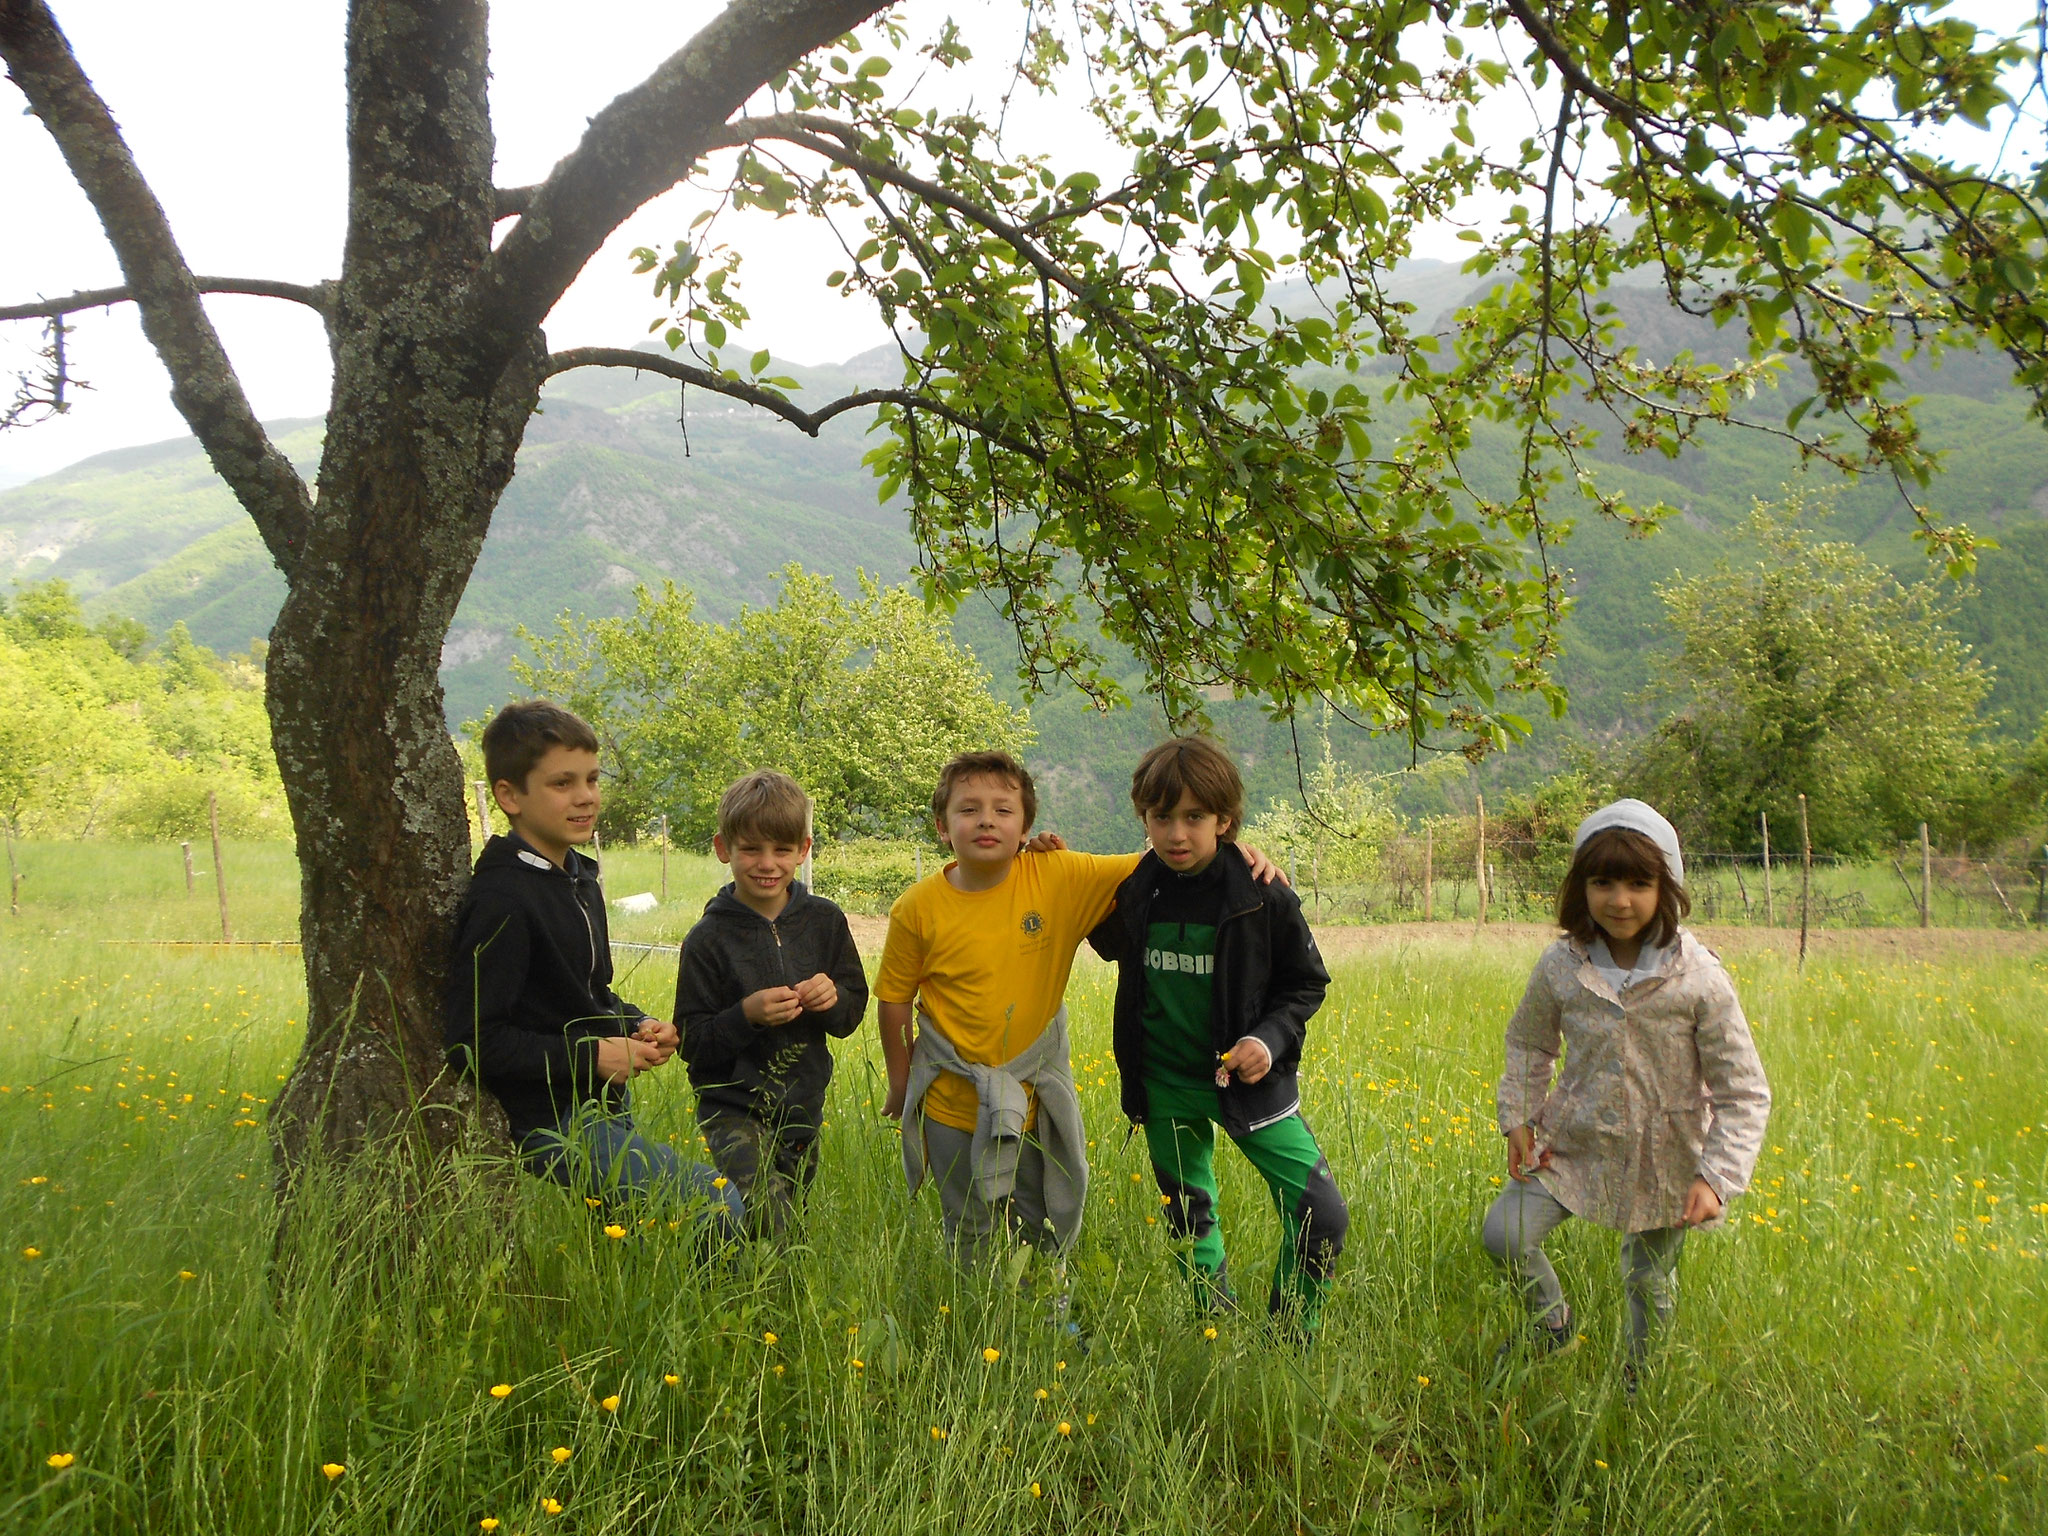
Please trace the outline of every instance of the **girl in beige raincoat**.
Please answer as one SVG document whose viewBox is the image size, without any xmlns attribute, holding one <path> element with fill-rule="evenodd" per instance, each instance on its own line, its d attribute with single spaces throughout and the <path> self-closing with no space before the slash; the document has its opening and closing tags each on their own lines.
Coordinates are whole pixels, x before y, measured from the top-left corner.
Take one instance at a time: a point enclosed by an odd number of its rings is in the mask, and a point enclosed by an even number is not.
<svg viewBox="0 0 2048 1536">
<path fill-rule="evenodd" d="M 1544 951 L 1505 1033 L 1505 1067 L 1497 1091 L 1499 1125 L 1506 1139 L 1508 1183 L 1483 1220 L 1482 1239 L 1488 1251 L 1522 1286 L 1532 1319 L 1531 1346 L 1539 1353 L 1559 1352 L 1577 1342 L 1572 1313 L 1541 1244 L 1572 1215 L 1617 1230 L 1630 1318 L 1625 1376 L 1631 1390 L 1653 1326 L 1668 1321 L 1676 1300 L 1676 1262 L 1689 1229 L 1722 1225 L 1727 1202 L 1746 1189 L 1761 1147 L 1771 1099 L 1766 1078 L 1731 980 L 1717 958 L 1679 924 L 1690 908 L 1677 832 L 1664 817 L 1642 801 L 1622 799 L 1583 821 L 1558 903 L 1561 938 Z"/>
</svg>

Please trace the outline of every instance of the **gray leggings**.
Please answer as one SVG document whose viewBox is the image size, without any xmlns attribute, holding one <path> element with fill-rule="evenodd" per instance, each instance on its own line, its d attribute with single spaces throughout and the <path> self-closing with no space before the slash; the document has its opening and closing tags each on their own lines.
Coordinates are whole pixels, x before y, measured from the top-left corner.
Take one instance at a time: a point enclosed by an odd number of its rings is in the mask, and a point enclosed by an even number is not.
<svg viewBox="0 0 2048 1536">
<path fill-rule="evenodd" d="M 1489 1254 L 1520 1282 L 1533 1320 L 1547 1327 L 1567 1327 L 1572 1317 L 1555 1271 L 1542 1250 L 1542 1243 L 1572 1214 L 1533 1177 L 1521 1183 L 1511 1182 L 1487 1211 L 1482 1224 L 1482 1240 Z M 1677 1299 L 1677 1261 L 1688 1229 L 1677 1226 L 1623 1234 L 1620 1246 L 1621 1274 L 1629 1304 L 1629 1347 L 1632 1357 L 1643 1354 L 1652 1326 L 1669 1322 Z"/>
<path fill-rule="evenodd" d="M 1027 1133 L 1020 1148 L 1014 1192 L 1007 1200 L 991 1204 L 976 1194 L 970 1167 L 973 1135 L 927 1118 L 924 1123 L 927 1166 L 938 1188 L 946 1243 L 962 1267 L 974 1271 L 990 1262 L 991 1241 L 999 1224 L 1006 1228 L 1004 1248 L 1022 1241 L 1050 1253 L 1055 1245 L 1046 1217 L 1044 1186 L 1046 1157 L 1035 1137 Z"/>
</svg>

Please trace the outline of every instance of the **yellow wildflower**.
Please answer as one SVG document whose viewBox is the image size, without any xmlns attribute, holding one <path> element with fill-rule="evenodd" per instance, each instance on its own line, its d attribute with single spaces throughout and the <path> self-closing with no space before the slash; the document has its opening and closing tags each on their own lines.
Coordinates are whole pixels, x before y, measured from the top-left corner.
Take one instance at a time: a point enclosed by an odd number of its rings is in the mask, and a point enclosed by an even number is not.
<svg viewBox="0 0 2048 1536">
<path fill-rule="evenodd" d="M 679 1384 L 679 1375 L 672 1373 L 665 1373 L 662 1379 L 666 1386 L 673 1387 Z"/>
<path fill-rule="evenodd" d="M 603 1228 L 604 1235 L 613 1240 L 623 1239 L 628 1233 L 623 1226 L 616 1224 L 609 1224 Z"/>
<path fill-rule="evenodd" d="M 339 1479 L 347 1470 L 345 1464 L 331 1462 L 320 1465 L 320 1471 L 331 1482 Z"/>
<path fill-rule="evenodd" d="M 591 1209 L 598 1209 L 602 1204 L 602 1199 L 595 1197 L 586 1196 L 585 1199 L 586 1206 Z"/>
<path fill-rule="evenodd" d="M 948 1439 L 948 1432 L 937 1426 L 930 1427 L 930 1435 L 933 1440 L 942 1442 Z"/>
<path fill-rule="evenodd" d="M 481 1518 L 478 1523 L 480 1530 L 488 1534 L 495 1531 L 499 1528 L 500 1522 L 496 1517 L 487 1516 Z"/>
<path fill-rule="evenodd" d="M 784 1366 L 778 1363 L 772 1367 L 773 1374 L 779 1377 L 783 1375 L 785 1371 Z"/>
<path fill-rule="evenodd" d="M 566 1462 L 571 1459 L 574 1453 L 571 1448 L 564 1446 L 559 1446 L 550 1451 L 551 1459 L 558 1465 Z"/>
<path fill-rule="evenodd" d="M 1001 1352 L 992 1346 L 983 1348 L 982 1357 L 987 1364 L 994 1364 L 999 1360 Z"/>
<path fill-rule="evenodd" d="M 600 1401 L 599 1405 L 606 1413 L 615 1413 L 619 1407 L 621 1399 L 615 1394 L 606 1397 Z"/>
<path fill-rule="evenodd" d="M 728 1181 L 725 1176 L 720 1176 L 713 1179 L 713 1188 L 721 1190 L 727 1187 Z"/>
<path fill-rule="evenodd" d="M 509 1383 L 498 1383 L 489 1388 L 489 1395 L 496 1399 L 503 1399 L 509 1397 L 513 1389 Z"/>
<path fill-rule="evenodd" d="M 851 1361 L 852 1368 L 857 1370 L 864 1369 L 864 1362 L 860 1359 L 856 1358 Z"/>
<path fill-rule="evenodd" d="M 1050 1395 L 1048 1389 L 1040 1388 L 1035 1391 L 1034 1395 L 1036 1400 L 1042 1402 L 1048 1400 Z"/>
<path fill-rule="evenodd" d="M 541 1501 L 541 1508 L 546 1513 L 552 1515 L 561 1513 L 563 1506 L 558 1500 L 552 1497 L 544 1497 Z"/>
<path fill-rule="evenodd" d="M 772 1346 L 779 1342 L 778 1335 L 771 1331 L 763 1333 L 763 1342 L 768 1345 Z"/>
<path fill-rule="evenodd" d="M 1431 1384 L 1431 1378 L 1426 1375 L 1419 1375 L 1417 1378 L 1418 1385 L 1426 1389 Z"/>
<path fill-rule="evenodd" d="M 1073 1427 L 1070 1422 L 1062 1421 L 1057 1426 L 1057 1433 L 1063 1437 L 1067 1437 L 1071 1436 Z"/>
<path fill-rule="evenodd" d="M 1034 1481 L 1030 1486 L 1030 1490 L 1032 1497 L 1039 1498 L 1043 1497 L 1041 1483 Z"/>
<path fill-rule="evenodd" d="M 22 1257 L 26 1260 L 32 1261 L 38 1259 L 42 1256 L 42 1251 L 38 1248 L 31 1246 L 22 1249 Z"/>
<path fill-rule="evenodd" d="M 46 1464 L 55 1470 L 62 1470 L 71 1466 L 75 1460 L 75 1454 L 67 1452 L 62 1453 L 54 1453 L 47 1457 Z"/>
<path fill-rule="evenodd" d="M 1209 1326 L 1204 1329 L 1203 1335 L 1206 1340 L 1214 1341 L 1218 1336 L 1218 1330 L 1213 1326 Z"/>
</svg>

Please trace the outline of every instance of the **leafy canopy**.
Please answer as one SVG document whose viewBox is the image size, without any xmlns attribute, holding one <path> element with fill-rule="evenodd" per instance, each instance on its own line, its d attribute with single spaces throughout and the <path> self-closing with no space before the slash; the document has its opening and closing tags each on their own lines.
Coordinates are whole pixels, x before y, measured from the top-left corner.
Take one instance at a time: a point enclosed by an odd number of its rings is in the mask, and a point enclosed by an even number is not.
<svg viewBox="0 0 2048 1536">
<path fill-rule="evenodd" d="M 943 607 L 989 589 L 1024 636 L 1021 671 L 1038 683 L 1062 674 L 1115 701 L 1105 642 L 1130 649 L 1176 719 L 1222 690 L 1263 697 L 1283 716 L 1318 697 L 1373 726 L 1485 748 L 1526 729 L 1514 692 L 1563 708 L 1550 674 L 1564 589 L 1553 554 L 1575 508 L 1652 525 L 1668 508 L 1632 505 L 1604 484 L 1586 449 L 1605 430 L 1635 450 L 1674 455 L 1712 423 L 1784 436 L 1846 472 L 1881 472 L 1915 495 L 1931 470 L 1907 402 L 1890 397 L 1899 358 L 1978 341 L 2004 349 L 2036 400 L 2048 395 L 2042 148 L 2004 82 L 2032 58 L 2025 35 L 2000 36 L 1944 14 L 1941 0 L 1849 6 L 1769 0 L 1415 0 L 1028 5 L 1020 80 L 1043 90 L 1086 83 L 1105 148 L 1089 167 L 1063 166 L 1005 133 L 1001 106 L 932 104 L 968 51 L 949 26 L 898 71 L 909 37 L 901 17 L 793 65 L 699 171 L 722 196 L 671 253 L 639 253 L 672 313 L 656 327 L 706 365 L 712 386 L 760 402 L 788 402 L 764 351 L 738 367 L 718 352 L 747 315 L 717 220 L 727 206 L 857 218 L 847 263 L 827 281 L 877 305 L 902 342 L 902 383 L 879 407 L 887 435 L 870 456 L 885 496 L 907 496 L 928 596 Z M 1655 279 L 1676 306 L 1747 332 L 1747 356 L 1729 366 L 1638 353 L 1605 295 L 1623 276 Z M 1476 293 L 1442 330 L 1387 294 L 1386 277 L 1424 228 L 1466 223 Z M 2003 118 L 2020 126 L 2018 168 L 1953 166 L 1923 145 L 1926 130 Z M 1519 445 L 1510 485 L 1488 488 L 1466 470 L 1476 429 L 1504 423 Z M 1974 538 L 1917 505 L 1929 546 L 1962 573 Z M 1522 131 L 1498 131 L 1505 104 L 1536 113 Z"/>
<path fill-rule="evenodd" d="M 561 701 L 590 721 L 604 745 L 609 775 L 604 822 L 622 831 L 644 828 L 664 813 L 677 840 L 705 847 L 715 829 L 717 801 L 731 781 L 758 767 L 791 773 L 813 798 L 816 835 L 900 834 L 928 823 L 930 790 L 945 759 L 971 747 L 1021 751 L 1031 739 L 1027 717 L 995 699 L 975 658 L 953 641 L 949 625 L 902 588 L 884 589 L 863 574 L 855 598 L 842 596 L 830 577 L 785 567 L 775 602 L 719 626 L 695 618 L 693 594 L 669 581 L 658 595 L 642 587 L 630 616 L 585 621 L 565 614 L 548 637 L 520 631 L 535 659 L 513 663 L 524 686 Z"/>
</svg>

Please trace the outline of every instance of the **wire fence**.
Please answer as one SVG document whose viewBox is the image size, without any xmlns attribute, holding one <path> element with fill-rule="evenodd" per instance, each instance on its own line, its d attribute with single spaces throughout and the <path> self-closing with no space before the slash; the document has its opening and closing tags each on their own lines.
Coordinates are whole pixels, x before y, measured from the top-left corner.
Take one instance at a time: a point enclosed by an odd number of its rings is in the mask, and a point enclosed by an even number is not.
<svg viewBox="0 0 2048 1536">
<path fill-rule="evenodd" d="M 2047 848 L 1984 854 L 1922 846 L 1916 839 L 1874 859 L 1774 853 L 1686 849 L 1686 882 L 1695 921 L 1713 924 L 1827 928 L 1940 926 L 2027 928 L 2048 922 Z M 1551 921 L 1571 853 L 1569 839 L 1481 838 L 1474 817 L 1463 824 L 1438 822 L 1426 833 L 1396 835 L 1372 850 L 1322 845 L 1284 850 L 1281 860 L 1316 921 L 1360 924 L 1429 920 Z"/>
</svg>

